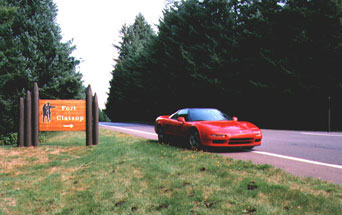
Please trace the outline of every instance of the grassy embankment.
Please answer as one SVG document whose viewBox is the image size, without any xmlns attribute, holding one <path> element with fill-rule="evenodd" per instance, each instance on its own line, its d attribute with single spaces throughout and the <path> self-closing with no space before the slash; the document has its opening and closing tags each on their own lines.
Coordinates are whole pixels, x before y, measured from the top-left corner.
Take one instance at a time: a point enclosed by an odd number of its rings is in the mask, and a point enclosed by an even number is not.
<svg viewBox="0 0 342 215">
<path fill-rule="evenodd" d="M 179 215 L 194 214 L 212 215 L 229 214 L 301 214 L 342 214 L 342 186 L 330 184 L 314 179 L 301 179 L 267 165 L 254 165 L 248 162 L 236 161 L 211 153 L 197 152 L 165 145 L 160 145 L 156 142 L 133 137 L 101 129 L 100 145 L 93 147 L 84 147 L 85 137 L 84 132 L 64 132 L 47 135 L 47 142 L 38 148 L 0 147 L 0 214 L 139 214 L 175 214 Z"/>
</svg>

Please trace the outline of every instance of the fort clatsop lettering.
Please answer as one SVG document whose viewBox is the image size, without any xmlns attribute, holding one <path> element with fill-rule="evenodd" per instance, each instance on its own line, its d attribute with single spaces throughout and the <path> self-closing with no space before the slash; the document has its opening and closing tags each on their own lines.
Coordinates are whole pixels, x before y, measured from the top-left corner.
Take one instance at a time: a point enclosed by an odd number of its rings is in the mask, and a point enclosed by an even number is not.
<svg viewBox="0 0 342 215">
<path fill-rule="evenodd" d="M 86 100 L 39 100 L 39 130 L 42 131 L 86 131 Z"/>
</svg>

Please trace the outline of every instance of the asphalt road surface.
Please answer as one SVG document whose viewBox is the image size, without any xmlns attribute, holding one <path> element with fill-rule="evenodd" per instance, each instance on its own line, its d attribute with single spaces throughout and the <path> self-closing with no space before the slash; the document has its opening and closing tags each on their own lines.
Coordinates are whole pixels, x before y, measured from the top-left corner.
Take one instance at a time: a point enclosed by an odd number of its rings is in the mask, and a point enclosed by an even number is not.
<svg viewBox="0 0 342 215">
<path fill-rule="evenodd" d="M 235 159 L 250 161 L 257 164 L 269 164 L 293 174 L 302 177 L 312 177 L 317 178 L 338 184 L 342 184 L 342 132 L 318 132 L 296 131 L 272 130 L 262 129 L 263 135 L 262 145 L 251 151 L 231 151 L 219 152 L 221 155 Z M 153 125 L 126 123 L 100 123 L 100 127 L 106 128 L 153 140 L 157 140 L 157 135 L 155 134 Z"/>
</svg>

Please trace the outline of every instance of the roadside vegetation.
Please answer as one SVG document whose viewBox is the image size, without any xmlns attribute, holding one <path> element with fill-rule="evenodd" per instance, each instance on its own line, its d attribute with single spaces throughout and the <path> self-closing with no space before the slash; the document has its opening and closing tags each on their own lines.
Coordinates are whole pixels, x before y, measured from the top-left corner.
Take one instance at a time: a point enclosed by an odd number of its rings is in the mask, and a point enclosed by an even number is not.
<svg viewBox="0 0 342 215">
<path fill-rule="evenodd" d="M 214 154 L 205 152 L 192 151 L 182 148 L 159 144 L 155 141 L 146 140 L 107 130 L 100 129 L 100 145 L 92 147 L 85 147 L 85 137 L 84 132 L 63 132 L 51 133 L 46 136 L 46 141 L 38 148 L 18 148 L 11 146 L 0 146 L 1 161 L 0 166 L 0 214 L 119 214 L 201 214 L 206 215 L 235 214 L 299 214 L 342 214 L 342 187 L 311 178 L 303 179 L 290 175 L 279 169 L 274 168 L 268 165 L 255 165 L 249 162 L 237 161 Z"/>
</svg>

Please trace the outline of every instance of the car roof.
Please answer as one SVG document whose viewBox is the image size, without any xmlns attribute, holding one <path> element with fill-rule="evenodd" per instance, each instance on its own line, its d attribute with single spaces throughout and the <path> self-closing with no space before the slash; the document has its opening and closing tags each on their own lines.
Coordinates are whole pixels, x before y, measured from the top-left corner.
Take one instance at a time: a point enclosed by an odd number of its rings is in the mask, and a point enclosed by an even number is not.
<svg viewBox="0 0 342 215">
<path fill-rule="evenodd" d="M 196 110 L 202 109 L 205 110 L 219 110 L 215 108 L 181 108 L 183 109 L 179 109 L 178 112 L 182 110 L 189 110 L 187 111 Z"/>
</svg>

